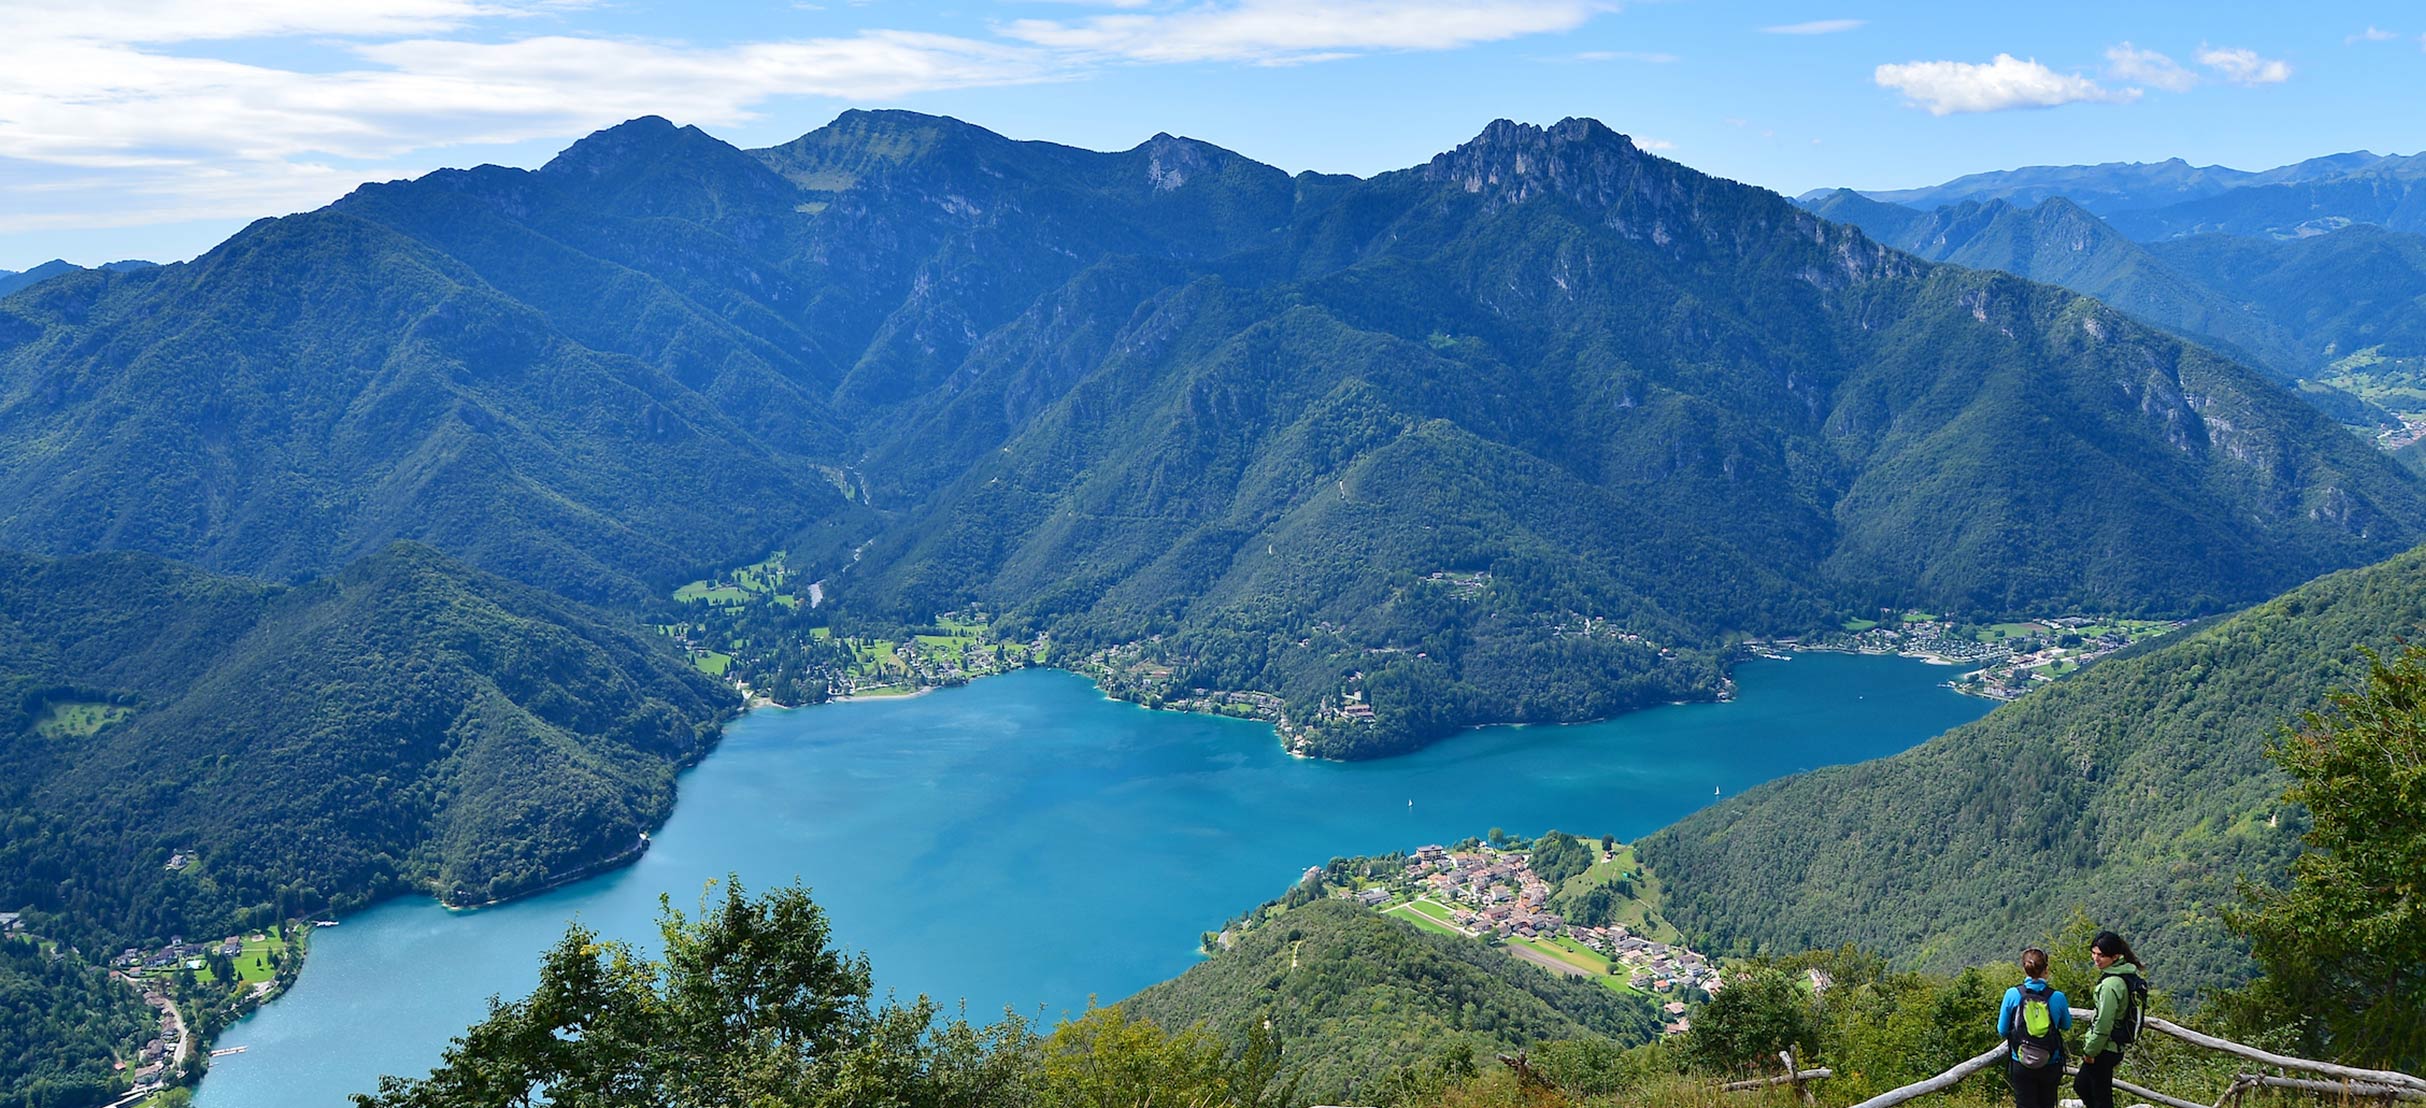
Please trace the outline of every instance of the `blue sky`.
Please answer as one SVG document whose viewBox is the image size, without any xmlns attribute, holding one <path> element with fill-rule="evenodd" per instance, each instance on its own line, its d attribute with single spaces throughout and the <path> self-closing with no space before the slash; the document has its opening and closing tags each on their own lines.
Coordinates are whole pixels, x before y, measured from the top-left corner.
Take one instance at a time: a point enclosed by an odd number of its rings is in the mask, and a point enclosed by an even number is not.
<svg viewBox="0 0 2426 1108">
<path fill-rule="evenodd" d="M 57 255 L 86 265 L 128 256 L 172 260 L 195 256 L 254 218 L 319 207 L 360 183 L 485 162 L 532 167 L 586 132 L 640 114 L 661 114 L 747 147 L 787 141 L 851 107 L 898 107 L 957 116 L 1010 135 L 1115 150 L 1164 130 L 1210 141 L 1284 168 L 1368 174 L 1418 163 L 1504 117 L 1539 123 L 1591 115 L 1687 165 L 1791 193 L 1822 186 L 1903 187 L 2020 164 L 2185 159 L 2255 169 L 2348 149 L 2411 153 L 2426 149 L 2426 4 L 2041 3 L 2025 5 L 1551 0 L 974 0 L 936 5 L 872 0 L 659 3 L 649 0 L 137 0 L 0 0 L 0 268 L 21 269 Z"/>
</svg>

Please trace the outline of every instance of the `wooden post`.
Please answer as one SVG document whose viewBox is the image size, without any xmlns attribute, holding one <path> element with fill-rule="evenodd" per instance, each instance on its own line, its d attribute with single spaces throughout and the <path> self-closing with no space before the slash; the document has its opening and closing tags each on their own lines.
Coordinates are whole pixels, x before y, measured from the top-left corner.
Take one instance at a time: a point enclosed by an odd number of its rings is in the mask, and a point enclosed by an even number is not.
<svg viewBox="0 0 2426 1108">
<path fill-rule="evenodd" d="M 1746 1091 L 1772 1087 L 1797 1081 L 1808 1082 L 1834 1077 L 1833 1069 L 1825 1067 L 1800 1070 L 1793 1075 L 1741 1080 L 1720 1085 L 1721 1091 Z"/>
</svg>

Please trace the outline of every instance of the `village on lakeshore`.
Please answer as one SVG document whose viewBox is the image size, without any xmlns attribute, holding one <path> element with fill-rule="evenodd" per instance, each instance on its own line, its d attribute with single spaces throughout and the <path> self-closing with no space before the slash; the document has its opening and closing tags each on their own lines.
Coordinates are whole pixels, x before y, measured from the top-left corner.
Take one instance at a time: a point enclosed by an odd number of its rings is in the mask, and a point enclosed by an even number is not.
<svg viewBox="0 0 2426 1108">
<path fill-rule="evenodd" d="M 270 928 L 196 942 L 177 934 L 156 948 L 128 946 L 108 959 L 108 978 L 134 990 L 155 1013 L 155 1032 L 113 1062 L 113 1068 L 128 1083 L 118 1105 L 132 1104 L 167 1089 L 194 1081 L 205 1067 L 204 1052 L 212 1058 L 245 1052 L 242 1046 L 210 1050 L 210 1039 L 232 1022 L 279 995 L 294 979 L 304 956 L 303 936 L 315 924 L 298 919 Z M 0 940 L 32 941 L 65 957 L 52 941 L 29 932 L 21 912 L 0 912 Z M 193 862 L 192 851 L 177 851 L 165 868 L 180 870 Z"/>
<path fill-rule="evenodd" d="M 1451 846 L 1428 844 L 1390 855 L 1340 859 L 1307 869 L 1289 895 L 1261 907 L 1206 938 L 1207 949 L 1223 947 L 1295 906 L 1320 897 L 1343 898 L 1432 932 L 1486 941 L 1553 973 L 1595 980 L 1614 990 L 1647 997 L 1662 1008 L 1666 1034 L 1690 1031 L 1692 1010 L 1725 987 L 1719 968 L 1706 956 L 1689 948 L 1658 912 L 1659 890 L 1627 844 L 1549 833 L 1528 843 L 1494 831 L 1490 840 L 1470 839 Z M 1538 874 L 1533 864 L 1538 851 L 1559 850 L 1561 872 Z M 1562 907 L 1591 914 L 1589 920 L 1562 915 Z M 1571 851 L 1589 852 L 1579 862 Z"/>
<path fill-rule="evenodd" d="M 699 671 L 733 684 L 751 706 L 791 707 L 839 699 L 904 696 L 1042 663 L 1049 647 L 1042 637 L 1014 642 L 1002 637 L 982 610 L 939 614 L 929 625 L 836 628 L 818 610 L 827 598 L 826 581 L 799 583 L 784 551 L 776 551 L 764 560 L 685 585 L 672 595 L 673 608 L 660 618 L 656 628 L 683 648 Z"/>
<path fill-rule="evenodd" d="M 1929 612 L 1887 610 L 1877 619 L 1849 619 L 1840 630 L 1812 636 L 1745 641 L 1744 650 L 1759 657 L 1786 658 L 1797 652 L 1816 651 L 1899 655 L 1967 669 L 1945 683 L 1955 691 L 2007 702 L 2138 642 L 2180 630 L 2187 622 L 2074 616 L 1976 624 Z"/>
</svg>

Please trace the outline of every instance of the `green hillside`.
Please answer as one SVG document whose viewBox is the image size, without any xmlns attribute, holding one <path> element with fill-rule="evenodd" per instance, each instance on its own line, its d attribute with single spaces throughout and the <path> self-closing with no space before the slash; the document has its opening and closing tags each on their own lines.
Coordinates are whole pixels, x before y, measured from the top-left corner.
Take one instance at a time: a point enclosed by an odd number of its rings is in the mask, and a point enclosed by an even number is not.
<svg viewBox="0 0 2426 1108">
<path fill-rule="evenodd" d="M 31 939 L 0 935 L 0 1105 L 34 1108 L 68 1104 L 102 1104 L 124 1091 L 128 1082 L 114 1067 L 118 1061 L 137 1061 L 141 1044 L 159 1033 L 156 1018 L 131 987 L 109 979 L 105 971 L 74 955 L 56 956 Z"/>
<path fill-rule="evenodd" d="M 1665 884 L 1667 917 L 1706 949 L 1784 953 L 1854 942 L 1908 965 L 1941 968 L 1989 962 L 2056 928 L 2076 906 L 2129 937 L 2167 989 L 2194 996 L 2246 977 L 2251 967 L 2217 913 L 2236 901 L 2235 880 L 2279 881 L 2296 850 L 2306 817 L 2279 800 L 2286 781 L 2263 750 L 2295 716 L 2366 673 L 2361 647 L 2383 650 L 2426 633 L 2426 548 L 2372 566 L 2326 577 L 2205 628 L 2105 662 L 1902 755 L 1775 781 L 1707 809 L 1635 844 Z"/>
<path fill-rule="evenodd" d="M 0 786 L 0 903 L 26 910 L 43 931 L 97 950 L 176 933 L 214 935 L 420 888 L 462 904 L 528 891 L 628 852 L 672 805 L 674 772 L 705 750 L 733 697 L 661 641 L 552 596 L 458 566 L 426 548 L 399 543 L 325 580 L 289 589 L 215 576 L 141 555 L 111 555 L 55 560 L 0 554 L 0 666 L 10 715 L 0 719 L 0 756 L 12 769 Z"/>
<path fill-rule="evenodd" d="M 1248 1021 L 1270 1021 L 1303 1103 L 1358 1102 L 1388 1085 L 1393 1070 L 1427 1058 L 1478 1051 L 1520 1050 L 1548 1040 L 1604 1035 L 1628 1043 L 1648 1041 L 1658 1033 L 1659 1015 L 1647 1002 L 1622 996 L 1592 981 L 1561 977 L 1470 940 L 1431 934 L 1333 898 L 1307 904 L 1249 933 L 1234 946 L 1168 982 L 1156 985 L 1123 1002 L 1124 1010 L 1170 1029 L 1202 1022 L 1243 1043 Z"/>
<path fill-rule="evenodd" d="M 1839 190 L 1807 204 L 1818 215 L 1858 226 L 1881 242 L 1932 260 L 1973 268 L 1997 270 L 2072 289 L 2175 333 L 2216 347 L 2288 381 L 2317 376 L 2322 365 L 2278 316 L 2169 265 L 2158 246 L 2136 243 L 2069 199 L 2052 197 L 2026 208 L 2003 201 L 1968 201 L 1927 212 L 1880 202 L 1848 190 Z"/>
</svg>

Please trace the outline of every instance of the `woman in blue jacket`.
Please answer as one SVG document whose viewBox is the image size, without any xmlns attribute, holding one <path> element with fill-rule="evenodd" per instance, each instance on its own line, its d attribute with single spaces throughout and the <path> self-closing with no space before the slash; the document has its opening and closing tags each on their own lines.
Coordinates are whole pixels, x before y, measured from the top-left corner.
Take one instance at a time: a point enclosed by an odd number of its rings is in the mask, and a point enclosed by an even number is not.
<svg viewBox="0 0 2426 1108">
<path fill-rule="evenodd" d="M 2005 992 L 1997 1022 L 1997 1031 L 2009 1046 L 2006 1074 L 2015 1096 L 2017 1108 L 2055 1108 L 2060 1081 L 2064 1071 L 2063 1032 L 2073 1025 L 2067 998 L 2045 980 L 2049 962 L 2046 952 L 2034 947 L 2023 951 L 2020 963 L 2026 980 Z"/>
</svg>

